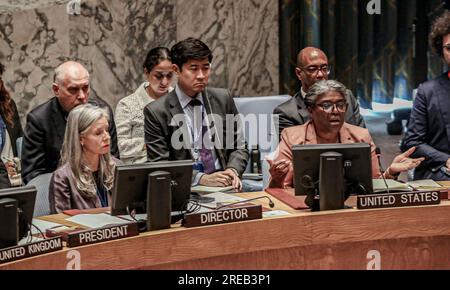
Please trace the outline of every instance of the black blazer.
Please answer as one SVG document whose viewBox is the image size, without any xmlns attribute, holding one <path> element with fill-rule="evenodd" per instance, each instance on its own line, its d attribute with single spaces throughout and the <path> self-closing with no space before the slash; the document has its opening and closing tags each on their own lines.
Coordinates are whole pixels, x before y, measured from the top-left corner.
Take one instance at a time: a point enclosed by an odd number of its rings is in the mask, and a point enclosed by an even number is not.
<svg viewBox="0 0 450 290">
<path fill-rule="evenodd" d="M 27 183 L 36 176 L 55 171 L 59 165 L 60 153 L 62 146 L 67 122 L 63 110 L 55 96 L 52 99 L 32 110 L 27 116 L 27 120 L 22 149 L 22 174 L 24 182 Z M 109 131 L 111 138 L 111 152 L 114 156 L 119 157 L 119 153 L 117 145 L 117 136 L 112 109 L 103 101 L 91 98 L 88 102 L 95 105 L 107 108 L 109 113 Z"/>
<path fill-rule="evenodd" d="M 190 149 L 190 140 L 188 128 L 184 116 L 184 112 L 180 104 L 175 89 L 172 92 L 151 103 L 145 107 L 144 111 L 145 123 L 144 121 L 145 137 L 145 141 L 147 148 L 147 157 L 150 162 L 172 160 L 188 160 L 193 159 Z M 203 100 L 204 106 L 208 115 L 213 114 L 222 117 L 223 123 L 223 133 L 219 137 L 222 147 L 226 147 L 225 142 L 227 134 L 226 119 L 226 114 L 236 116 L 238 113 L 231 94 L 227 90 L 211 88 L 206 88 L 203 94 Z M 216 152 L 223 168 L 234 168 L 240 176 L 244 172 L 248 162 L 249 154 L 243 131 L 234 126 L 232 134 L 228 134 L 234 137 L 233 148 L 216 148 Z M 184 144 L 183 148 L 179 149 L 173 147 L 171 141 L 173 135 Z M 212 140 L 217 136 L 213 133 Z M 179 119 L 173 118 L 177 115 Z"/>
<path fill-rule="evenodd" d="M 412 155 L 414 158 L 425 157 L 425 161 L 418 167 L 414 170 L 414 179 L 450 180 L 450 177 L 439 171 L 440 167 L 444 166 L 450 157 L 450 79 L 446 73 L 435 79 L 427 82 L 420 85 L 416 96 L 408 125 L 408 129 L 402 144 L 402 150 L 404 151 L 416 145 L 416 150 Z"/>
<path fill-rule="evenodd" d="M 273 114 L 279 115 L 279 137 L 281 138 L 282 131 L 286 128 L 304 124 L 310 119 L 310 115 L 307 109 L 300 91 L 293 96 L 290 100 L 280 105 L 274 109 Z M 356 126 L 365 127 L 365 123 L 363 118 L 360 114 L 359 104 L 354 96 L 350 90 L 347 90 L 346 95 L 346 100 L 349 105 L 346 114 L 346 118 L 345 122 Z"/>
<path fill-rule="evenodd" d="M 13 152 L 15 157 L 18 157 L 16 142 L 18 138 L 23 136 L 23 132 L 16 104 L 11 98 L 11 103 L 13 107 L 13 118 L 14 128 L 6 121 L 5 113 L 0 109 L 0 114 L 6 126 L 10 139 Z M 2 160 L 0 160 L 0 188 L 7 188 L 11 186 L 5 166 Z"/>
</svg>

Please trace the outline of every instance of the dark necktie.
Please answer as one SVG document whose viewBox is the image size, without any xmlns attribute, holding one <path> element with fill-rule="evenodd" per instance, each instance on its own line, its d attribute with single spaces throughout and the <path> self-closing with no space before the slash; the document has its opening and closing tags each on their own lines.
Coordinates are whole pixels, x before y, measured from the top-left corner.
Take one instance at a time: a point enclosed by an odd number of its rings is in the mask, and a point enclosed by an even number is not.
<svg viewBox="0 0 450 290">
<path fill-rule="evenodd" d="M 202 104 L 198 99 L 192 99 L 189 104 L 193 108 L 193 119 L 194 119 L 193 124 L 195 124 L 195 120 L 200 116 L 194 116 L 196 114 L 201 112 L 202 136 L 200 144 L 201 148 L 199 151 L 202 164 L 203 164 L 204 173 L 209 174 L 216 172 L 214 159 L 212 154 L 212 150 L 208 149 L 205 145 L 203 141 L 206 133 L 207 137 L 208 128 L 206 124 L 205 126 L 203 120 L 204 117 L 203 110 L 199 109 Z M 193 126 L 192 130 L 194 134 L 194 139 L 196 132 L 195 133 L 196 126 Z"/>
</svg>

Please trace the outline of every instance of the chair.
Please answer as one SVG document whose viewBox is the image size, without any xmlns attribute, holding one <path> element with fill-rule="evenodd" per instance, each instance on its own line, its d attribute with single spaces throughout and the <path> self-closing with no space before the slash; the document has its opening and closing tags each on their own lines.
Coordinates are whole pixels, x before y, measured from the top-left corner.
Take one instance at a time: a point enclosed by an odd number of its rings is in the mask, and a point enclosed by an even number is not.
<svg viewBox="0 0 450 290">
<path fill-rule="evenodd" d="M 258 145 L 261 153 L 261 160 L 264 160 L 265 156 L 275 150 L 279 142 L 277 123 L 278 124 L 278 115 L 273 115 L 273 111 L 276 107 L 292 98 L 290 95 L 282 95 L 278 96 L 246 97 L 233 98 L 242 120 L 244 128 L 244 135 L 247 141 L 249 150 L 254 145 Z M 263 174 L 263 179 L 267 180 L 268 171 L 263 161 L 261 161 Z M 251 164 L 249 163 L 245 172 L 250 174 L 251 170 Z"/>
<path fill-rule="evenodd" d="M 34 185 L 36 187 L 37 191 L 35 206 L 34 211 L 34 217 L 49 215 L 50 214 L 49 201 L 49 186 L 51 177 L 53 173 L 46 173 L 41 175 L 37 176 L 30 181 L 27 185 L 28 186 Z"/>
<path fill-rule="evenodd" d="M 389 135 L 401 135 L 403 131 L 405 133 L 409 122 L 410 115 L 412 110 L 411 108 L 400 108 L 398 109 L 393 110 L 391 118 L 392 120 L 389 122 L 387 122 L 387 131 Z M 417 89 L 414 89 L 413 92 L 412 100 L 414 100 L 417 94 Z"/>
</svg>

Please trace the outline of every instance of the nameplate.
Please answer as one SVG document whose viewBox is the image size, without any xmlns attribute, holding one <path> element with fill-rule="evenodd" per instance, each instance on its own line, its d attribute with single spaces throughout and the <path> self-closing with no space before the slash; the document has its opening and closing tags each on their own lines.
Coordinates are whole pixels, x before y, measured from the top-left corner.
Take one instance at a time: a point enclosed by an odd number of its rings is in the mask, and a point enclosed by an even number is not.
<svg viewBox="0 0 450 290">
<path fill-rule="evenodd" d="M 441 200 L 441 191 L 419 191 L 417 192 L 408 192 L 398 193 L 371 195 L 359 195 L 357 198 L 357 209 L 371 209 L 384 208 L 401 207 L 414 206 L 435 205 L 440 204 Z"/>
<path fill-rule="evenodd" d="M 249 220 L 260 219 L 262 218 L 262 205 L 255 205 L 253 206 L 249 206 L 229 208 L 216 211 L 206 212 L 202 213 L 186 214 L 184 221 L 183 226 L 188 227 L 196 227 L 209 225 L 229 223 Z"/>
<path fill-rule="evenodd" d="M 136 236 L 139 234 L 138 229 L 137 223 L 131 223 L 127 224 L 118 225 L 96 229 L 85 230 L 67 234 L 67 247 L 75 247 L 98 243 Z"/>
<path fill-rule="evenodd" d="M 20 246 L 17 246 L 5 249 L 0 250 L 0 264 L 2 264 L 19 260 L 32 257 L 41 255 L 57 251 L 62 250 L 63 246 L 62 239 L 61 237 L 55 237 L 41 241 Z"/>
</svg>

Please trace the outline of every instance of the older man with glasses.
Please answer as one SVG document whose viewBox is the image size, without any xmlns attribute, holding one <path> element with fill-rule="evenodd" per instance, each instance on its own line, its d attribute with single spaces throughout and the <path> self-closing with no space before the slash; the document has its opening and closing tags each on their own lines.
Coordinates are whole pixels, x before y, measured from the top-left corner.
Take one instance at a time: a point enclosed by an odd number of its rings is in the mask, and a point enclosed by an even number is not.
<svg viewBox="0 0 450 290">
<path fill-rule="evenodd" d="M 314 47 L 307 47 L 300 51 L 298 55 L 297 62 L 296 74 L 301 83 L 301 88 L 299 92 L 294 95 L 292 99 L 282 104 L 276 108 L 273 113 L 279 115 L 279 135 L 281 139 L 282 130 L 286 128 L 306 123 L 309 119 L 310 115 L 305 105 L 304 99 L 310 88 L 317 82 L 323 80 L 327 80 L 331 70 L 327 57 L 323 51 Z M 350 90 L 347 90 L 345 96 L 348 107 L 345 117 L 346 122 L 350 124 L 362 127 L 365 127 L 364 120 L 359 111 L 359 105 L 356 99 Z"/>
<path fill-rule="evenodd" d="M 269 161 L 270 165 L 271 180 L 269 186 L 273 188 L 285 188 L 293 186 L 292 146 L 299 144 L 323 144 L 342 143 L 346 144 L 353 143 L 367 143 L 371 145 L 372 159 L 372 173 L 374 178 L 380 178 L 381 174 L 376 155 L 375 146 L 367 129 L 352 125 L 344 122 L 344 118 L 348 105 L 345 95 L 347 90 L 341 83 L 331 80 L 323 80 L 314 84 L 308 91 L 305 97 L 305 105 L 310 114 L 311 118 L 305 124 L 288 128 L 283 131 L 280 143 L 276 153 L 277 155 L 274 162 Z M 385 178 L 395 179 L 400 173 L 416 167 L 424 160 L 424 158 L 412 159 L 408 157 L 415 151 L 414 147 L 404 153 L 397 156 L 388 168 L 383 174 Z"/>
</svg>

